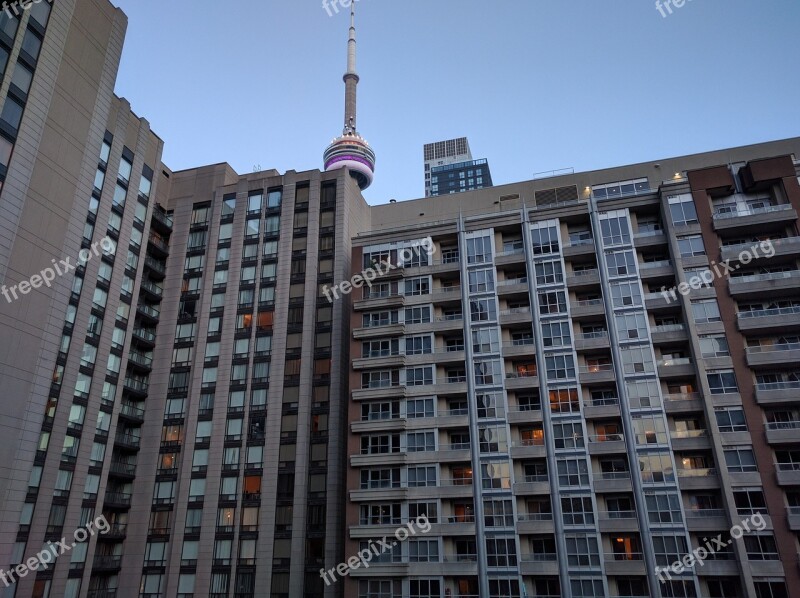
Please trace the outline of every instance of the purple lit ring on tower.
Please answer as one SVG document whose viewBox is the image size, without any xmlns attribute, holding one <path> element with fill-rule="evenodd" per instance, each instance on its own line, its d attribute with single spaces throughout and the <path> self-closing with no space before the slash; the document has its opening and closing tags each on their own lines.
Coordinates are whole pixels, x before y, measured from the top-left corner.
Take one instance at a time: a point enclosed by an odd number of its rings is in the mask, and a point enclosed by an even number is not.
<svg viewBox="0 0 800 598">
<path fill-rule="evenodd" d="M 325 169 L 327 170 L 331 169 L 331 166 L 341 161 L 354 161 L 359 162 L 374 171 L 374 165 L 367 160 L 367 159 L 360 156 L 349 154 L 336 156 L 328 160 L 325 164 Z"/>
</svg>

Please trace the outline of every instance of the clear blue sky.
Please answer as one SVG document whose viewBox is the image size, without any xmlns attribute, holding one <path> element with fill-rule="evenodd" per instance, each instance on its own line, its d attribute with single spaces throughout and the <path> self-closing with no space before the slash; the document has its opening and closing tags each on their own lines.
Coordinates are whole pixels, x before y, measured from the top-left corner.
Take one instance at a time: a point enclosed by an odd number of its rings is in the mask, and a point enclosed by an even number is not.
<svg viewBox="0 0 800 598">
<path fill-rule="evenodd" d="M 371 204 L 423 196 L 422 145 L 427 142 L 467 135 L 475 158 L 488 157 L 495 185 L 530 179 L 534 173 L 562 168 L 593 169 L 800 135 L 800 69 L 797 64 L 800 5 L 797 0 L 691 0 L 664 19 L 652 0 L 358 0 L 357 9 L 360 84 L 358 129 L 377 151 L 376 181 L 364 194 Z M 165 141 L 164 163 L 175 170 L 227 160 L 239 173 L 251 172 L 256 164 L 281 171 L 320 168 L 323 148 L 341 131 L 348 20 L 344 9 L 330 17 L 317 0 L 112 0 L 130 17 L 117 89 Z"/>
</svg>

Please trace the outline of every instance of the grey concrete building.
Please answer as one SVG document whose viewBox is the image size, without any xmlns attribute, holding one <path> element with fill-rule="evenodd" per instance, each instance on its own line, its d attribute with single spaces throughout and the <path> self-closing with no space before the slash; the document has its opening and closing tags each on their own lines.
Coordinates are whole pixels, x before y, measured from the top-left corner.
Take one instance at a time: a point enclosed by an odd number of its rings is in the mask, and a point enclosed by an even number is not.
<svg viewBox="0 0 800 598">
<path fill-rule="evenodd" d="M 346 596 L 464 596 L 789 597 L 798 585 L 798 438 L 800 307 L 799 138 L 503 186 L 484 190 L 372 207 L 367 230 L 354 240 L 353 264 L 363 269 L 383 260 L 399 265 L 353 298 L 347 554 L 356 554 L 424 513 L 432 528 L 397 543 L 345 578 Z M 669 567 L 702 546 L 703 565 L 683 570 Z M 432 245 L 433 254 L 413 248 Z"/>
</svg>

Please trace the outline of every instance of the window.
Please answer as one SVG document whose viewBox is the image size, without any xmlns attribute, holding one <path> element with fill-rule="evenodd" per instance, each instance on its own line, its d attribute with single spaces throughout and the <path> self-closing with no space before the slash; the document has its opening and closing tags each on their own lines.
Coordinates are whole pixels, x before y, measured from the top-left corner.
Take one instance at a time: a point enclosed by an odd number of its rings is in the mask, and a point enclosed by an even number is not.
<svg viewBox="0 0 800 598">
<path fill-rule="evenodd" d="M 419 467 L 409 467 L 408 472 L 408 487 L 418 487 L 435 486 L 437 477 L 436 474 L 436 466 L 423 466 Z"/>
<path fill-rule="evenodd" d="M 543 285 L 561 283 L 563 282 L 563 269 L 560 261 L 556 260 L 552 261 L 544 261 L 535 263 L 536 281 L 538 285 Z"/>
<path fill-rule="evenodd" d="M 615 323 L 621 342 L 632 340 L 644 340 L 648 338 L 647 320 L 646 315 L 642 312 L 635 312 L 615 315 Z"/>
<path fill-rule="evenodd" d="M 630 251 L 618 251 L 606 253 L 608 275 L 612 277 L 623 276 L 631 276 L 636 274 L 636 260 L 634 252 Z"/>
<path fill-rule="evenodd" d="M 702 358 L 709 358 L 729 356 L 730 355 L 729 346 L 727 341 L 725 335 L 708 335 L 699 337 L 699 343 L 701 350 Z"/>
<path fill-rule="evenodd" d="M 430 294 L 430 279 L 427 277 L 421 277 L 419 278 L 406 279 L 404 282 L 404 294 L 408 296 Z"/>
<path fill-rule="evenodd" d="M 543 346 L 548 347 L 561 347 L 570 346 L 571 340 L 571 332 L 569 322 L 563 321 L 555 322 L 543 322 L 541 325 Z"/>
<path fill-rule="evenodd" d="M 489 567 L 517 567 L 516 542 L 514 538 L 491 537 L 486 539 L 487 560 Z"/>
<path fill-rule="evenodd" d="M 431 431 L 426 431 L 424 432 L 409 432 L 407 436 L 407 452 L 416 452 L 435 451 L 435 434 Z"/>
<path fill-rule="evenodd" d="M 534 255 L 539 255 L 559 252 L 558 228 L 554 225 L 540 228 L 533 228 L 531 231 L 533 250 Z"/>
<path fill-rule="evenodd" d="M 430 365 L 426 367 L 410 368 L 406 370 L 406 386 L 428 385 L 433 384 L 433 369 Z"/>
<path fill-rule="evenodd" d="M 571 423 L 553 424 L 553 435 L 555 448 L 560 449 L 574 449 L 584 447 L 584 440 L 582 424 L 579 422 L 569 422 Z"/>
<path fill-rule="evenodd" d="M 484 236 L 480 237 L 472 238 L 467 239 L 467 244 L 468 264 L 477 264 L 491 262 L 492 258 L 492 238 L 488 236 Z"/>
<path fill-rule="evenodd" d="M 681 257 L 690 257 L 706 255 L 703 239 L 701 235 L 692 235 L 688 236 L 678 237 L 677 241 Z"/>
<path fill-rule="evenodd" d="M 404 320 L 405 324 L 410 324 L 429 323 L 431 320 L 431 310 L 429 306 L 406 308 L 405 311 L 405 316 Z"/>
<path fill-rule="evenodd" d="M 742 408 L 734 407 L 720 408 L 715 410 L 715 416 L 720 432 L 724 433 L 729 432 L 745 432 L 748 430 L 743 410 Z"/>
<path fill-rule="evenodd" d="M 405 337 L 405 355 L 431 354 L 432 350 L 432 340 L 430 336 L 418 336 L 414 337 Z M 389 355 L 393 355 L 397 354 L 397 339 L 390 341 L 381 341 L 380 349 L 382 354 Z M 393 350 L 386 354 L 387 347 L 387 343 L 393 347 Z M 370 343 L 365 343 L 366 347 Z"/>
<path fill-rule="evenodd" d="M 480 328 L 472 331 L 472 338 L 473 350 L 476 354 L 497 353 L 500 347 L 498 330 L 495 328 Z"/>
<path fill-rule="evenodd" d="M 642 306 L 642 299 L 639 282 L 620 282 L 611 284 L 612 298 L 613 307 L 619 308 L 633 306 Z"/>
<path fill-rule="evenodd" d="M 559 486 L 563 487 L 582 486 L 588 486 L 589 482 L 588 467 L 585 459 L 570 459 L 560 458 L 557 463 L 558 478 Z"/>
<path fill-rule="evenodd" d="M 118 174 L 118 179 L 126 184 L 129 182 L 132 170 L 132 164 L 126 157 L 121 157 L 120 164 Z"/>
<path fill-rule="evenodd" d="M 721 317 L 718 305 L 716 299 L 710 299 L 706 300 L 692 301 L 691 305 L 693 316 L 695 323 L 708 323 L 721 321 Z"/>
<path fill-rule="evenodd" d="M 594 516 L 591 496 L 576 496 L 561 499 L 563 521 L 565 525 L 594 525 Z"/>
<path fill-rule="evenodd" d="M 20 103 L 11 97 L 7 97 L 1 113 L 0 114 L 0 121 L 1 121 L 15 131 L 19 128 L 24 108 Z"/>
<path fill-rule="evenodd" d="M 409 400 L 407 404 L 407 418 L 419 418 L 432 417 L 435 415 L 434 400 L 430 398 L 426 399 L 419 399 Z M 382 409 L 374 415 L 385 415 L 387 420 L 391 415 L 391 403 L 380 403 L 370 405 L 370 416 L 373 410 Z M 384 419 L 380 417 L 368 417 L 368 419 Z"/>
<path fill-rule="evenodd" d="M 482 293 L 494 291 L 494 270 L 488 269 L 469 271 L 469 293 Z"/>
<path fill-rule="evenodd" d="M 547 378 L 551 381 L 575 377 L 575 372 L 574 359 L 572 355 L 556 355 L 552 356 L 547 356 L 545 360 L 546 364 Z"/>
<path fill-rule="evenodd" d="M 707 378 L 710 389 L 711 394 L 719 394 L 734 393 L 738 392 L 738 386 L 736 380 L 735 374 L 733 370 L 718 370 L 716 371 L 707 371 Z"/>
<path fill-rule="evenodd" d="M 596 537 L 591 535 L 583 534 L 572 535 L 568 534 L 565 539 L 567 550 L 567 560 L 570 566 L 575 567 L 599 567 L 600 563 Z"/>
<path fill-rule="evenodd" d="M 566 302 L 565 293 L 562 291 L 554 291 L 556 292 L 539 293 L 539 304 L 541 315 L 566 313 Z"/>
<path fill-rule="evenodd" d="M 668 196 L 668 202 L 671 216 L 674 225 L 681 226 L 692 224 L 696 224 L 698 221 L 696 209 L 691 195 L 680 195 L 678 196 Z"/>
<path fill-rule="evenodd" d="M 503 377 L 502 370 L 502 363 L 497 360 L 487 360 L 483 361 L 478 361 L 474 363 L 475 371 L 475 384 L 479 386 L 498 384 L 500 385 Z"/>
<path fill-rule="evenodd" d="M 494 298 L 484 299 L 470 300 L 471 318 L 473 322 L 488 321 L 493 321 L 497 319 L 496 308 L 496 303 Z"/>
<path fill-rule="evenodd" d="M 772 533 L 762 533 L 755 535 L 747 534 L 744 538 L 745 546 L 749 560 L 755 561 L 768 560 L 779 560 L 779 555 L 776 543 Z"/>
<path fill-rule="evenodd" d="M 603 241 L 606 246 L 611 245 L 616 245 L 629 244 L 631 239 L 630 230 L 627 216 L 622 216 L 605 218 L 600 220 L 601 230 Z"/>
<path fill-rule="evenodd" d="M 754 472 L 758 471 L 753 451 L 750 447 L 742 448 L 730 448 L 724 450 L 725 459 L 728 471 L 732 473 L 739 473 Z"/>
</svg>

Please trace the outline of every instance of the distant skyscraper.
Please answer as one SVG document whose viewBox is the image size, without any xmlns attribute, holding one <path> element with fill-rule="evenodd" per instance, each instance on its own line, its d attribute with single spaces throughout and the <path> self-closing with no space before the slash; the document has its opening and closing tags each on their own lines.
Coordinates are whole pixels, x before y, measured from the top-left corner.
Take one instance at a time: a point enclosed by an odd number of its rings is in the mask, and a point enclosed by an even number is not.
<svg viewBox="0 0 800 598">
<path fill-rule="evenodd" d="M 426 144 L 424 148 L 425 174 L 425 197 L 442 195 L 478 189 L 492 186 L 491 176 L 487 159 L 473 160 L 468 141 L 466 137 Z"/>
</svg>

